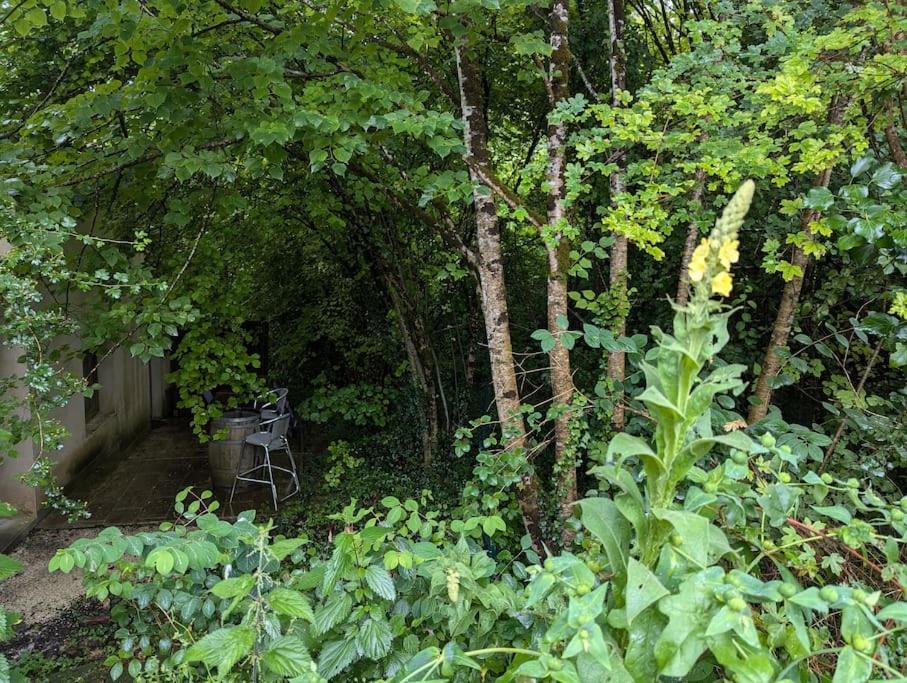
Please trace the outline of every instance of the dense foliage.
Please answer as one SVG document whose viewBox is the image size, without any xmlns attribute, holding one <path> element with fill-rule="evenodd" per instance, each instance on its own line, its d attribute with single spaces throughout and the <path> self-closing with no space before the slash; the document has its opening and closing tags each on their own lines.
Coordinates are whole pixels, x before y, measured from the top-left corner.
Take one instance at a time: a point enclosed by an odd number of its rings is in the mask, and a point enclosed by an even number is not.
<svg viewBox="0 0 907 683">
<path fill-rule="evenodd" d="M 154 679 L 634 680 L 851 681 L 898 677 L 904 669 L 904 484 L 907 341 L 907 160 L 902 143 L 907 127 L 907 16 L 903 4 L 886 2 L 587 0 L 0 0 L 0 339 L 17 368 L 0 382 L 0 456 L 11 457 L 30 439 L 38 458 L 26 477 L 61 512 L 83 514 L 54 481 L 54 451 L 65 437 L 53 412 L 91 385 L 67 370 L 74 358 L 124 348 L 138 358 L 170 357 L 180 403 L 203 441 L 211 418 L 274 385 L 289 386 L 297 415 L 325 443 L 308 494 L 270 521 L 249 513 L 220 520 L 209 494 L 180 494 L 177 525 L 130 537 L 112 529 L 57 554 L 52 569 L 84 571 L 90 596 L 108 601 L 122 631 L 111 673 Z M 18 569 L 0 557 L 0 579 Z"/>
</svg>

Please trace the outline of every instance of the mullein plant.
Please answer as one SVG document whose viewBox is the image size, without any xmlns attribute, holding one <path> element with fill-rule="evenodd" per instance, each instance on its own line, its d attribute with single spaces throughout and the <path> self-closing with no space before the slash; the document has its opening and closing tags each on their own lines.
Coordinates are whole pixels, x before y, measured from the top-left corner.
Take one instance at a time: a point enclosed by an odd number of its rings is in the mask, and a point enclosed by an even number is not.
<svg viewBox="0 0 907 683">
<path fill-rule="evenodd" d="M 620 474 L 627 457 L 641 460 L 645 476 L 646 501 L 642 501 L 642 514 L 632 513 L 628 521 L 637 522 L 644 551 L 641 556 L 649 566 L 658 559 L 657 550 L 670 533 L 670 521 L 651 522 L 670 507 L 676 496 L 678 484 L 686 478 L 692 468 L 718 443 L 745 450 L 752 446 L 751 440 L 741 433 L 712 434 L 710 410 L 713 399 L 717 393 L 740 391 L 744 385 L 740 377 L 745 368 L 741 365 L 716 365 L 707 376 L 701 376 L 703 369 L 711 365 L 728 340 L 727 324 L 730 314 L 714 296 L 728 297 L 734 284 L 730 268 L 739 258 L 739 231 L 752 199 L 755 184 L 748 180 L 736 192 L 708 237 L 703 239 L 692 256 L 689 269 L 693 293 L 687 306 L 676 306 L 672 335 L 653 328 L 656 349 L 640 365 L 646 379 L 646 388 L 638 398 L 646 406 L 656 425 L 652 441 L 624 433 L 617 435 L 609 445 L 605 464 L 592 470 L 623 490 L 631 488 L 625 476 Z M 636 498 L 630 490 L 622 493 Z"/>
<path fill-rule="evenodd" d="M 681 502 L 678 489 L 696 467 L 716 446 L 747 453 L 760 448 L 743 431 L 712 432 L 711 407 L 716 394 L 742 391 L 744 366 L 716 363 L 716 356 L 728 341 L 727 323 L 731 313 L 720 301 L 731 293 L 733 285 L 732 265 L 739 259 L 738 234 L 753 197 L 754 183 L 748 180 L 735 193 L 708 237 L 702 239 L 691 258 L 689 269 L 692 291 L 687 306 L 676 306 L 672 333 L 653 328 L 656 347 L 640 365 L 646 379 L 646 388 L 638 397 L 656 424 L 651 438 L 622 433 L 612 438 L 603 463 L 591 470 L 610 494 L 580 501 L 582 523 L 593 538 L 601 543 L 610 576 L 610 611 L 606 608 L 610 639 L 624 655 L 622 664 L 631 680 L 654 680 L 660 675 L 685 677 L 713 640 L 689 641 L 689 631 L 676 622 L 671 601 L 688 601 L 686 585 L 692 577 L 703 583 L 696 592 L 725 573 L 716 563 L 733 552 L 723 532 L 714 524 L 708 511 L 717 497 L 696 487 L 686 488 Z M 750 616 L 741 612 L 741 629 L 755 632 Z M 758 639 L 751 639 L 751 647 L 758 647 Z"/>
</svg>

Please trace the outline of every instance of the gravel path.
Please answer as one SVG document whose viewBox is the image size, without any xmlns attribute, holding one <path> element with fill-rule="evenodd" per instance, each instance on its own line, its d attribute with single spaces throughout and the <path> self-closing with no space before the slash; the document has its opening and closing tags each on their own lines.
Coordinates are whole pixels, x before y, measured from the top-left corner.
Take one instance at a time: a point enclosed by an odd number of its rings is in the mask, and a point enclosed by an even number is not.
<svg viewBox="0 0 907 683">
<path fill-rule="evenodd" d="M 10 554 L 25 566 L 23 571 L 0 584 L 0 604 L 5 608 L 22 614 L 23 625 L 29 628 L 51 621 L 75 603 L 83 594 L 81 575 L 77 570 L 67 574 L 56 572 L 52 574 L 47 571 L 48 562 L 58 549 L 67 546 L 79 538 L 96 535 L 101 529 L 71 529 L 35 530 Z M 150 527 L 133 527 L 123 532 L 134 533 Z"/>
</svg>

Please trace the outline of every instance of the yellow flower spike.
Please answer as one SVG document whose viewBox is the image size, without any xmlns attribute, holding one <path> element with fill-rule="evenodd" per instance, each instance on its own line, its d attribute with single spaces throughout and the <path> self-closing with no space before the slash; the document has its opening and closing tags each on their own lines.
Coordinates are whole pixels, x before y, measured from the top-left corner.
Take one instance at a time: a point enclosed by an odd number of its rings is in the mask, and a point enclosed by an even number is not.
<svg viewBox="0 0 907 683">
<path fill-rule="evenodd" d="M 718 257 L 722 265 L 726 269 L 730 269 L 731 264 L 739 262 L 739 240 L 733 239 L 724 242 L 720 247 Z"/>
<path fill-rule="evenodd" d="M 696 248 L 692 255 L 688 269 L 690 280 L 693 282 L 699 282 L 703 277 L 707 268 L 710 244 L 708 238 L 703 238 L 701 242 Z"/>
<path fill-rule="evenodd" d="M 718 294 L 725 297 L 730 295 L 732 288 L 732 278 L 729 272 L 723 271 L 714 276 L 711 281 L 711 287 L 712 293 Z"/>
</svg>

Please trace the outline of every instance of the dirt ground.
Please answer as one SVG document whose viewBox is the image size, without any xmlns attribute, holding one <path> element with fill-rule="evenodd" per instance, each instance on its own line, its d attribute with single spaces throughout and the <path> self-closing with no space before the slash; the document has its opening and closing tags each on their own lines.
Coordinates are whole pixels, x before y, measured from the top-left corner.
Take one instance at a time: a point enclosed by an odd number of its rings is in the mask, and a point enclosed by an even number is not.
<svg viewBox="0 0 907 683">
<path fill-rule="evenodd" d="M 51 530 L 36 529 L 10 554 L 25 566 L 22 572 L 0 583 L 0 603 L 7 609 L 22 614 L 23 625 L 32 626 L 48 622 L 72 605 L 82 596 L 82 586 L 80 573 L 76 571 L 69 574 L 56 573 L 50 574 L 47 569 L 48 562 L 58 549 L 67 546 L 79 538 L 97 535 L 97 529 Z"/>
<path fill-rule="evenodd" d="M 57 549 L 67 546 L 78 538 L 96 535 L 99 529 L 83 528 L 79 529 L 36 529 L 10 554 L 25 566 L 23 572 L 0 583 L 0 605 L 22 615 L 22 620 L 16 627 L 17 635 L 3 644 L 0 650 L 15 662 L 30 661 L 35 669 L 28 672 L 30 681 L 96 681 L 106 679 L 106 669 L 100 664 L 112 640 L 112 626 L 104 605 L 84 599 L 80 572 L 50 574 L 46 567 Z M 133 533 L 154 528 L 147 526 L 123 528 L 124 532 Z"/>
</svg>

